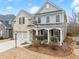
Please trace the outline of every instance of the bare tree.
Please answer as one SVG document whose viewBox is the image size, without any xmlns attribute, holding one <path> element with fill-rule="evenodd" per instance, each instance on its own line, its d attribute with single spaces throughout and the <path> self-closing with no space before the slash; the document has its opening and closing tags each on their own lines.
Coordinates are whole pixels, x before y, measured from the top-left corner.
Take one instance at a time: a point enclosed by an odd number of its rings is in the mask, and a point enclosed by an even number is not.
<svg viewBox="0 0 79 59">
<path fill-rule="evenodd" d="M 78 28 L 77 24 L 78 26 L 77 21 L 78 23 L 77 19 L 78 15 L 78 10 L 77 9 L 79 6 L 79 5 L 75 5 L 72 9 L 72 15 L 73 23 L 73 27 L 72 31 L 73 29 L 73 34 L 76 35 L 77 35 Z"/>
</svg>

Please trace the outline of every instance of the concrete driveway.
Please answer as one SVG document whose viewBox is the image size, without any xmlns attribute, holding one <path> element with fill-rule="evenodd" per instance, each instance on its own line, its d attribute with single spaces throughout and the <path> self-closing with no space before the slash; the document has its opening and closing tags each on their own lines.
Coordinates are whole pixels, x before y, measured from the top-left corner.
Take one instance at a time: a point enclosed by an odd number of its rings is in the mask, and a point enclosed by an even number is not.
<svg viewBox="0 0 79 59">
<path fill-rule="evenodd" d="M 15 48 L 15 40 L 10 40 L 12 41 L 8 41 L 1 43 L 0 44 L 0 53 L 7 51 L 8 49 Z M 21 46 L 19 45 L 24 42 L 20 41 L 17 41 L 17 46 Z"/>
</svg>

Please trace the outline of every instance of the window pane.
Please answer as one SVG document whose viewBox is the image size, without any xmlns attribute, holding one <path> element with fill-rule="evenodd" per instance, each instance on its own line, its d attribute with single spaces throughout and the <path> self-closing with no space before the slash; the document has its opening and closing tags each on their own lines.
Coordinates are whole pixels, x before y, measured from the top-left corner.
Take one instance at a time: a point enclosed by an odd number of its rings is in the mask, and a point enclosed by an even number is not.
<svg viewBox="0 0 79 59">
<path fill-rule="evenodd" d="M 25 24 L 25 17 L 19 17 L 19 24 Z"/>
<path fill-rule="evenodd" d="M 53 30 L 51 30 L 51 36 L 53 36 Z"/>
<path fill-rule="evenodd" d="M 43 35 L 43 30 L 41 30 L 41 35 Z"/>
<path fill-rule="evenodd" d="M 21 24 L 21 17 L 19 17 L 19 24 Z"/>
<path fill-rule="evenodd" d="M 56 15 L 56 22 L 60 22 L 60 15 Z"/>
<path fill-rule="evenodd" d="M 38 18 L 38 23 L 41 23 L 41 18 Z"/>
<path fill-rule="evenodd" d="M 46 18 L 46 23 L 49 23 L 49 19 L 50 19 L 48 15 Z"/>
<path fill-rule="evenodd" d="M 25 24 L 25 17 L 23 17 L 23 24 Z"/>
<path fill-rule="evenodd" d="M 34 17 L 34 21 L 36 18 L 37 17 Z"/>
</svg>

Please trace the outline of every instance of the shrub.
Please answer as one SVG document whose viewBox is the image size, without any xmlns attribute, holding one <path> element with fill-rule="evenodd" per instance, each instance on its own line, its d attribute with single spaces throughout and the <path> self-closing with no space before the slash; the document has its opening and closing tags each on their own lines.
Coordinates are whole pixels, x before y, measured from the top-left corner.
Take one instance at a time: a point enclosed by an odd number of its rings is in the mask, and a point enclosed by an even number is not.
<svg viewBox="0 0 79 59">
<path fill-rule="evenodd" d="M 0 40 L 3 40 L 3 37 L 1 35 Z"/>
<path fill-rule="evenodd" d="M 72 36 L 72 33 L 67 33 L 67 36 Z"/>
<path fill-rule="evenodd" d="M 64 42 L 68 43 L 66 44 L 70 44 L 74 41 L 73 40 L 71 36 L 66 36 L 66 39 L 65 37 Z"/>
<path fill-rule="evenodd" d="M 53 36 L 51 38 L 51 42 L 55 44 L 55 42 L 56 44 L 58 40 L 57 37 Z"/>
<path fill-rule="evenodd" d="M 33 41 L 32 42 L 34 47 L 39 48 L 39 47 L 41 44 L 42 37 L 38 36 L 33 36 Z"/>
<path fill-rule="evenodd" d="M 44 40 L 44 36 L 36 36 L 36 39 L 41 41 Z"/>
<path fill-rule="evenodd" d="M 34 47 L 38 48 L 38 47 L 42 46 L 46 46 L 47 44 L 44 45 L 45 42 L 44 41 L 45 37 L 43 36 L 33 36 L 33 41 L 32 42 Z"/>
<path fill-rule="evenodd" d="M 56 50 L 57 50 L 58 45 L 57 44 L 58 42 L 58 38 L 54 36 L 52 36 L 51 39 L 50 45 L 49 45 L 51 49 Z"/>
</svg>

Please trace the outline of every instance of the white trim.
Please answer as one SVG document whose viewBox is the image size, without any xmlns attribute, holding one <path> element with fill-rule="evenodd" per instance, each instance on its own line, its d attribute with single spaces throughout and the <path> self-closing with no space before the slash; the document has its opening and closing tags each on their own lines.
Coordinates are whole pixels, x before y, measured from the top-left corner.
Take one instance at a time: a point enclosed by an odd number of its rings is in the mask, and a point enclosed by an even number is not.
<svg viewBox="0 0 79 59">
<path fill-rule="evenodd" d="M 46 4 L 50 4 L 55 7 L 55 8 L 59 10 L 64 10 L 58 7 L 58 6 L 53 3 L 49 2 L 51 1 L 46 1 L 44 5 L 36 12 L 36 14 L 40 12 L 45 6 Z"/>
<path fill-rule="evenodd" d="M 63 35 L 61 34 L 63 34 L 61 29 L 60 32 L 60 46 L 62 46 L 63 40 Z"/>
<path fill-rule="evenodd" d="M 50 34 L 48 29 L 48 45 L 50 42 Z"/>
</svg>

